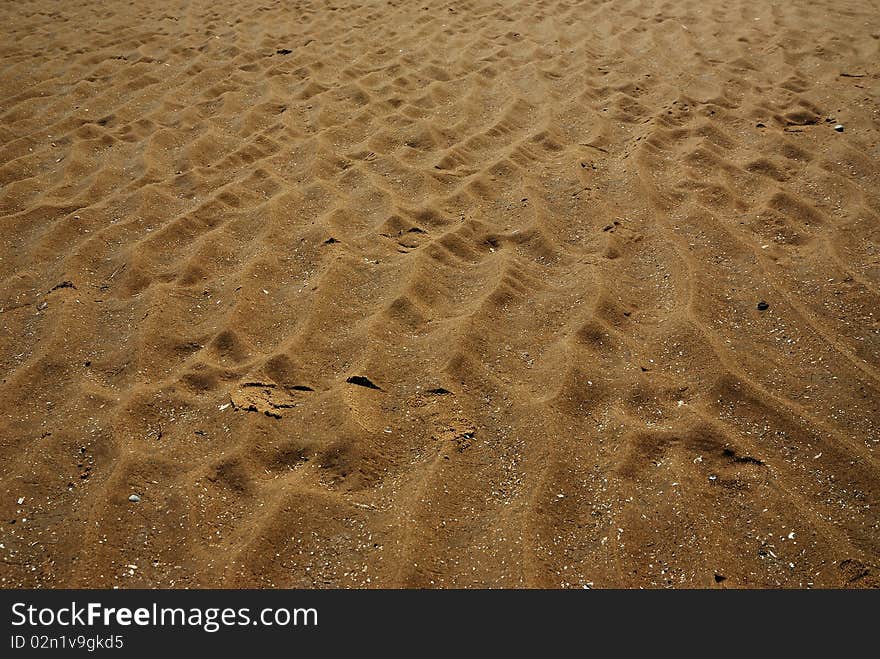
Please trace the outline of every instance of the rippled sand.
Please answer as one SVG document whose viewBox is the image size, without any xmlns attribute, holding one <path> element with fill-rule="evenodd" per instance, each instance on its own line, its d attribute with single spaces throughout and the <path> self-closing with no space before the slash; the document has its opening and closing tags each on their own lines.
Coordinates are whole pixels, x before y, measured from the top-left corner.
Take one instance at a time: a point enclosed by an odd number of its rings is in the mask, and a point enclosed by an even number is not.
<svg viewBox="0 0 880 659">
<path fill-rule="evenodd" d="M 880 29 L 870 2 L 756 3 L 743 0 L 275 2 L 153 0 L 126 4 L 37 0 L 3 4 L 0 91 L 0 586 L 187 587 L 859 587 L 880 585 L 880 84 Z"/>
</svg>

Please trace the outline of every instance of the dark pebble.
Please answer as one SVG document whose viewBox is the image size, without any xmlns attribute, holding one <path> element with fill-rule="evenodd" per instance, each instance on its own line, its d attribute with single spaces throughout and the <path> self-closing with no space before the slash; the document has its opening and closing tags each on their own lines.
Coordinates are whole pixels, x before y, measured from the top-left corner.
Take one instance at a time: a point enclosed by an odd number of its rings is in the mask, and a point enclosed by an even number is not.
<svg viewBox="0 0 880 659">
<path fill-rule="evenodd" d="M 769 304 L 765 301 L 760 301 L 757 305 L 757 309 L 760 311 L 764 311 L 768 309 L 769 308 Z"/>
</svg>

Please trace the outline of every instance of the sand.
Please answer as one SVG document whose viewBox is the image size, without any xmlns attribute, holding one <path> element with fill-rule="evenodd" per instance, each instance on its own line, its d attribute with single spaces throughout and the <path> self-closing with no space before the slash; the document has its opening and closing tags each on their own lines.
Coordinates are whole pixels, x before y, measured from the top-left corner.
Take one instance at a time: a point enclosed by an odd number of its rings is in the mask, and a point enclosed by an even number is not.
<svg viewBox="0 0 880 659">
<path fill-rule="evenodd" d="M 0 97 L 0 584 L 4 587 L 877 587 L 880 577 L 880 37 L 876 2 L 690 0 L 598 2 L 513 0 L 273 2 L 151 0 L 131 3 L 35 0 L 3 4 Z"/>
</svg>

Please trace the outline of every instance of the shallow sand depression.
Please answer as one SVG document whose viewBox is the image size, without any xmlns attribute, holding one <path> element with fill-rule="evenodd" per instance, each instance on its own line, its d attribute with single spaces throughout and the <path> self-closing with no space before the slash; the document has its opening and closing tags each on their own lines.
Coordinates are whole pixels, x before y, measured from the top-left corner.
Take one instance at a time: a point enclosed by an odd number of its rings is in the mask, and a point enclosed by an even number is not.
<svg viewBox="0 0 880 659">
<path fill-rule="evenodd" d="M 0 227 L 0 587 L 868 587 L 880 585 L 880 43 L 876 4 L 861 2 L 462 0 L 264 2 L 155 0 L 128 4 L 34 0 L 0 6 Z"/>
</svg>

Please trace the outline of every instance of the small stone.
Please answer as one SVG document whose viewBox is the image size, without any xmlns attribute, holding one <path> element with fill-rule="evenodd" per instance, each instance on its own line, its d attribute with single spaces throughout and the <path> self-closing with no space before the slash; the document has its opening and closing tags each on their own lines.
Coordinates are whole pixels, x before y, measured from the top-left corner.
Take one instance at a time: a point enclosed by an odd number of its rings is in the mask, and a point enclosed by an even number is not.
<svg viewBox="0 0 880 659">
<path fill-rule="evenodd" d="M 128 499 L 130 502 L 134 503 L 138 503 L 141 501 L 141 497 L 139 495 L 135 494 L 131 494 Z"/>
<path fill-rule="evenodd" d="M 758 302 L 757 307 L 758 311 L 764 311 L 768 309 L 770 304 L 766 302 L 762 300 L 762 301 Z"/>
<path fill-rule="evenodd" d="M 837 132 L 843 132 L 844 130 L 844 126 L 841 124 L 837 124 L 834 126 L 834 130 Z"/>
</svg>

